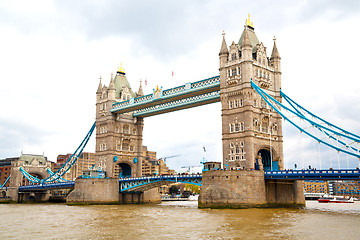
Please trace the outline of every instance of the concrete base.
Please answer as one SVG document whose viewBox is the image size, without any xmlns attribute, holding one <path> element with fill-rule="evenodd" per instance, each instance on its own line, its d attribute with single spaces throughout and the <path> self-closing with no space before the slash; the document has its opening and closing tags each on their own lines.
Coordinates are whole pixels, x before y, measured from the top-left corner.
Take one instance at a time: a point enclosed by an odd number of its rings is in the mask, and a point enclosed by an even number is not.
<svg viewBox="0 0 360 240">
<path fill-rule="evenodd" d="M 302 181 L 282 181 L 275 182 L 273 181 L 265 182 L 263 171 L 233 170 L 221 170 L 217 171 L 207 171 L 203 172 L 202 185 L 202 189 L 199 198 L 199 208 L 245 208 L 284 207 L 294 207 L 305 206 L 305 201 L 302 188 Z"/>
<path fill-rule="evenodd" d="M 158 188 L 153 188 L 155 189 L 151 189 L 144 192 L 126 193 L 120 193 L 119 198 L 120 203 L 126 204 L 151 203 L 160 203 L 161 201 L 161 196 L 158 190 Z"/>
<path fill-rule="evenodd" d="M 119 203 L 119 183 L 118 179 L 75 179 L 75 187 L 73 191 L 67 196 L 66 202 L 70 204 L 100 204 Z"/>
</svg>

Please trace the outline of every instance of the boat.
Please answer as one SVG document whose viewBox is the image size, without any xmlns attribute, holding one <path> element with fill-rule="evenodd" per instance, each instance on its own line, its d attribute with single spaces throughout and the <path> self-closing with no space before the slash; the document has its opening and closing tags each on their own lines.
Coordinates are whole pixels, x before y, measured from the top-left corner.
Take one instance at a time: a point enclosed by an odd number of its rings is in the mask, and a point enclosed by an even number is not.
<svg viewBox="0 0 360 240">
<path fill-rule="evenodd" d="M 198 199 L 199 195 L 190 195 L 189 197 L 189 201 L 198 201 Z"/>
<path fill-rule="evenodd" d="M 319 201 L 317 202 L 322 203 L 354 203 L 354 201 L 353 197 L 336 196 L 329 195 L 325 195 L 317 200 Z"/>
</svg>

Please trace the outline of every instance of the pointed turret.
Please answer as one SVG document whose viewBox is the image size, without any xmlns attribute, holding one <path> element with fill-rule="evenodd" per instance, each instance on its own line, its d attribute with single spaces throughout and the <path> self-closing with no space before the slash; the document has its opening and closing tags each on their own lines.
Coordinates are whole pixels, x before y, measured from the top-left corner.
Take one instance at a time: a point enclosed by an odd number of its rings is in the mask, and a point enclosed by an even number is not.
<svg viewBox="0 0 360 240">
<path fill-rule="evenodd" d="M 221 48 L 219 54 L 220 55 L 224 54 L 228 54 L 229 53 L 227 45 L 225 39 L 225 32 L 223 32 L 223 38 Z"/>
<path fill-rule="evenodd" d="M 100 79 L 98 88 L 96 93 L 101 93 L 102 91 L 102 85 L 101 81 L 102 79 L 100 75 Z"/>
<path fill-rule="evenodd" d="M 109 88 L 107 89 L 111 90 L 115 90 L 115 85 L 113 77 L 113 73 L 111 73 L 111 79 L 109 84 Z"/>
<path fill-rule="evenodd" d="M 280 60 L 281 59 L 276 45 L 276 38 L 274 37 L 273 41 L 274 39 L 273 51 L 272 49 L 271 59 L 275 59 L 275 58 Z"/>
<path fill-rule="evenodd" d="M 144 96 L 142 85 L 142 81 L 140 78 L 140 84 L 139 89 L 137 93 L 137 96 Z"/>
</svg>

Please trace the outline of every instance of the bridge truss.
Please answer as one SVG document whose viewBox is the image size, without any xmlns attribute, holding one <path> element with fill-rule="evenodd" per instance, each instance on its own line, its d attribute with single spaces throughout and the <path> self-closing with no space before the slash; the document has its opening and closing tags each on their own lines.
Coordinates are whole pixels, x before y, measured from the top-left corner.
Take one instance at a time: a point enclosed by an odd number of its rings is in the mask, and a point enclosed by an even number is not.
<svg viewBox="0 0 360 240">
<path fill-rule="evenodd" d="M 119 191 L 122 192 L 133 192 L 144 191 L 148 190 L 152 188 L 159 187 L 174 182 L 186 183 L 195 185 L 202 186 L 202 175 L 200 174 L 192 174 L 190 175 L 173 175 L 155 176 L 151 177 L 131 178 L 124 178 L 120 179 L 119 184 Z"/>
</svg>

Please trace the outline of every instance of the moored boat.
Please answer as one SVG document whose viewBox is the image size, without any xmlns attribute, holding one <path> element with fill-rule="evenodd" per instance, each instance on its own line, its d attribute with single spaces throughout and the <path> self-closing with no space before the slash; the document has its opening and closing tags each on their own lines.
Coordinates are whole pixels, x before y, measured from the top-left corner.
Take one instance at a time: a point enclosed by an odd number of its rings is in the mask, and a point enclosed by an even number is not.
<svg viewBox="0 0 360 240">
<path fill-rule="evenodd" d="M 354 201 L 352 197 L 337 196 L 325 195 L 317 200 L 319 201 L 317 202 L 322 203 L 354 203 Z"/>
</svg>

